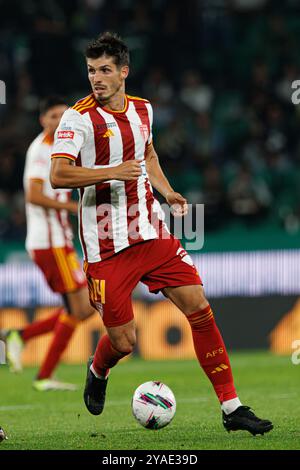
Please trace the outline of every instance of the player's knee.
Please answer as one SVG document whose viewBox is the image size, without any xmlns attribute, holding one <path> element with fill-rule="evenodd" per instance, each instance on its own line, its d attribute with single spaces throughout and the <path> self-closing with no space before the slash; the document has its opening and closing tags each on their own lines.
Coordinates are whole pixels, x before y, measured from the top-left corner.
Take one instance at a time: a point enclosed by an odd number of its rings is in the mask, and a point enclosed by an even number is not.
<svg viewBox="0 0 300 470">
<path fill-rule="evenodd" d="M 209 305 L 208 301 L 207 300 L 204 302 L 198 302 L 196 301 L 192 303 L 185 309 L 184 314 L 187 316 L 191 315 L 204 309 Z"/>
<path fill-rule="evenodd" d="M 126 355 L 132 354 L 134 347 L 135 346 L 129 343 L 120 343 L 116 345 L 115 349 L 120 353 L 125 356 Z"/>
<path fill-rule="evenodd" d="M 196 293 L 190 298 L 188 303 L 185 305 L 184 310 L 184 314 L 188 316 L 196 312 L 198 312 L 206 308 L 209 304 L 205 296 L 203 288 L 201 288 L 198 292 L 194 292 Z"/>
<path fill-rule="evenodd" d="M 115 340 L 112 342 L 112 346 L 119 352 L 123 355 L 128 355 L 132 353 L 134 349 L 135 343 L 135 338 L 129 338 L 131 339 L 125 338 L 122 338 Z"/>
<path fill-rule="evenodd" d="M 123 355 L 127 355 L 133 352 L 134 347 L 136 342 L 136 333 L 135 324 L 133 320 L 126 324 L 113 328 L 108 328 L 107 331 L 113 348 L 117 351 Z"/>
</svg>

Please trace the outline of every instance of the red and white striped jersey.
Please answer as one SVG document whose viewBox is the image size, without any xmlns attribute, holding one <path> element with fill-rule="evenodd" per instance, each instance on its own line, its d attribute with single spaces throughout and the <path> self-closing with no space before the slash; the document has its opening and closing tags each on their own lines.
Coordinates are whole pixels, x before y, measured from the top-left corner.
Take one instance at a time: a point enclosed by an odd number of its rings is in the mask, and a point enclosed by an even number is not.
<svg viewBox="0 0 300 470">
<path fill-rule="evenodd" d="M 152 122 L 153 116 L 151 104 L 147 100 L 126 95 L 125 100 L 125 108 L 121 111 L 112 111 L 100 106 L 93 94 L 77 102 L 64 113 L 56 133 L 52 156 L 53 158 L 63 156 L 72 160 L 79 166 L 90 168 L 104 168 L 116 166 L 126 161 L 135 159 L 141 160 L 142 174 L 136 181 L 123 181 L 113 180 L 80 189 L 79 233 L 85 260 L 92 263 L 101 261 L 134 244 L 159 237 L 162 231 L 169 231 L 163 221 L 163 214 L 160 205 L 153 195 L 152 188 L 146 171 L 145 156 L 146 146 L 152 142 Z"/>
<path fill-rule="evenodd" d="M 27 225 L 26 248 L 28 251 L 40 249 L 47 249 L 53 247 L 57 247 L 72 246 L 73 233 L 69 223 L 68 214 L 67 210 L 46 209 L 40 206 L 26 202 L 26 217 Z M 49 178 L 51 162 L 51 158 L 53 139 L 41 132 L 32 143 L 27 151 L 23 181 L 25 193 L 28 191 L 30 180 L 37 180 L 43 182 L 43 194 L 48 197 L 63 202 L 70 201 L 71 191 L 64 189 L 55 190 L 51 186 Z"/>
</svg>

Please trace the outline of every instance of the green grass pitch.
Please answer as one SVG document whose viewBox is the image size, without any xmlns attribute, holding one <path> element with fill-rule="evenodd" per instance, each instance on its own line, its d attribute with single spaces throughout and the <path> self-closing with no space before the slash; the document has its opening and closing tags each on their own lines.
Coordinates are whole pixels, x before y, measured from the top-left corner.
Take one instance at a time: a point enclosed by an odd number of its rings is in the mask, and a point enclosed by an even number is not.
<svg viewBox="0 0 300 470">
<path fill-rule="evenodd" d="M 300 366 L 293 365 L 289 357 L 278 357 L 266 352 L 248 352 L 246 353 L 231 353 L 231 359 L 238 393 L 243 403 L 251 406 L 260 417 L 266 417 L 274 422 L 274 430 L 263 436 L 254 437 L 243 431 L 227 433 L 222 426 L 220 409 L 212 388 L 196 361 L 177 361 L 145 362 L 139 359 L 132 359 L 119 365 L 112 371 L 109 382 L 106 406 L 102 415 L 97 417 L 90 415 L 85 408 L 82 398 L 83 385 L 85 380 L 85 366 L 60 366 L 58 373 L 60 379 L 76 383 L 80 386 L 79 392 L 35 392 L 30 385 L 36 369 L 28 368 L 20 375 L 10 374 L 6 366 L 0 366 L 0 423 L 10 438 L 0 444 L 0 451 L 24 449 L 68 449 L 125 450 L 146 449 L 150 450 L 239 449 L 247 450 L 258 449 L 300 449 L 300 409 L 299 404 Z M 131 414 L 131 397 L 136 387 L 147 380 L 161 380 L 172 388 L 177 400 L 177 411 L 174 419 L 170 425 L 163 429 L 156 431 L 144 429 L 136 422 Z"/>
</svg>

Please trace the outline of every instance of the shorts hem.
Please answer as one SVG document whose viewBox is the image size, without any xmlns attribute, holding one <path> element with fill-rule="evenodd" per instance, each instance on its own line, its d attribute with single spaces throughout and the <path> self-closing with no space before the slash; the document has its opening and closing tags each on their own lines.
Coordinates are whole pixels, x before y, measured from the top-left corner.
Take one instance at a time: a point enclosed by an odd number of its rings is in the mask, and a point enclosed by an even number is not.
<svg viewBox="0 0 300 470">
<path fill-rule="evenodd" d="M 55 293 L 63 295 L 75 292 L 87 286 L 87 283 L 85 282 L 79 285 L 78 283 L 75 287 L 63 289 L 64 288 L 55 288 L 48 284 L 52 291 Z"/>
<path fill-rule="evenodd" d="M 112 323 L 110 322 L 106 323 L 102 317 L 102 320 L 103 322 L 105 327 L 110 328 L 111 328 L 124 325 L 128 323 L 134 319 L 134 315 L 132 318 L 125 320 L 117 322 Z"/>
<path fill-rule="evenodd" d="M 203 283 L 200 281 L 194 283 L 189 281 L 185 282 L 181 282 L 179 283 L 177 282 L 173 283 L 163 284 L 160 286 L 153 289 L 148 288 L 150 293 L 158 294 L 161 290 L 167 287 L 179 287 L 186 286 L 199 285 L 203 286 Z"/>
</svg>

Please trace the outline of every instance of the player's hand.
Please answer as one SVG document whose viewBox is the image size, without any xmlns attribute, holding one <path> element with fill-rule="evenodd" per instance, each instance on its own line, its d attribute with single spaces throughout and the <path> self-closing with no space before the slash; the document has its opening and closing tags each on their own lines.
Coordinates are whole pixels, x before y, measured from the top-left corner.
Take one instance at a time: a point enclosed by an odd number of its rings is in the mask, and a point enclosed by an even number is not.
<svg viewBox="0 0 300 470">
<path fill-rule="evenodd" d="M 124 162 L 123 163 L 113 168 L 112 167 L 113 173 L 112 179 L 123 181 L 136 180 L 141 176 L 142 172 L 141 166 L 140 164 L 142 160 L 132 160 Z"/>
<path fill-rule="evenodd" d="M 188 207 L 187 200 L 179 193 L 172 191 L 167 193 L 166 198 L 167 203 L 170 205 L 172 213 L 174 217 L 181 217 L 185 216 L 188 212 Z"/>
<path fill-rule="evenodd" d="M 77 215 L 78 213 L 78 203 L 75 201 L 70 201 L 66 203 L 66 209 L 72 214 Z"/>
</svg>

